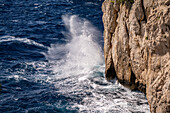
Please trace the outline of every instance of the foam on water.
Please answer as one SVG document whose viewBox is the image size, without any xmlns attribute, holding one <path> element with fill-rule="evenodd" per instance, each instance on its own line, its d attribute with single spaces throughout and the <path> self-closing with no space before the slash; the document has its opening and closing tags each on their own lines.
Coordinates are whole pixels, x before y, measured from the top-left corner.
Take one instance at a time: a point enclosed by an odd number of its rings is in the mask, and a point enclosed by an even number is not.
<svg viewBox="0 0 170 113">
<path fill-rule="evenodd" d="M 20 41 L 27 44 L 32 45 L 43 47 L 49 50 L 45 53 L 41 53 L 46 56 L 47 61 L 42 61 L 26 62 L 22 64 L 24 68 L 19 70 L 15 70 L 12 75 L 8 76 L 8 79 L 15 79 L 16 83 L 22 80 L 44 84 L 50 84 L 54 86 L 56 93 L 70 99 L 68 99 L 66 105 L 67 105 L 66 109 L 71 110 L 75 110 L 79 112 L 88 112 L 106 113 L 110 112 L 115 113 L 129 113 L 133 112 L 144 113 L 149 113 L 149 107 L 146 100 L 145 95 L 139 92 L 133 92 L 119 84 L 115 78 L 112 82 L 106 81 L 104 75 L 104 60 L 101 47 L 98 43 L 101 34 L 90 22 L 75 15 L 70 16 L 66 15 L 62 17 L 64 24 L 67 29 L 67 32 L 63 32 L 67 40 L 65 44 L 52 44 L 51 47 L 47 47 L 32 40 L 25 38 L 18 38 L 10 36 L 4 36 L 0 38 L 0 43 L 8 41 Z M 64 105 L 60 104 L 63 103 L 67 100 L 62 100 L 59 104 L 57 101 L 54 105 L 58 108 Z M 31 73 L 30 76 L 27 76 L 27 70 L 34 69 L 37 71 L 35 73 Z M 29 109 L 34 109 L 33 107 Z"/>
<path fill-rule="evenodd" d="M 65 15 L 67 16 L 63 16 L 63 19 L 65 26 L 68 30 L 66 37 L 69 41 L 65 44 L 54 44 L 49 48 L 48 52 L 44 54 L 49 62 L 52 66 L 51 70 L 55 73 L 51 76 L 45 77 L 47 75 L 42 75 L 41 80 L 44 76 L 47 82 L 54 84 L 60 94 L 67 96 L 72 98 L 69 103 L 68 109 L 77 109 L 81 112 L 93 112 L 104 113 L 109 112 L 118 113 L 123 112 L 129 113 L 134 112 L 138 112 L 143 113 L 141 112 L 149 113 L 149 107 L 145 98 L 144 94 L 137 92 L 133 92 L 119 84 L 116 79 L 112 81 L 112 83 L 106 81 L 104 77 L 104 64 L 102 51 L 96 40 L 100 34 L 95 27 L 90 24 L 90 22 L 75 15 L 71 16 Z"/>
<path fill-rule="evenodd" d="M 4 42 L 13 41 L 19 41 L 30 45 L 34 45 L 40 47 L 47 48 L 49 47 L 47 47 L 42 44 L 38 43 L 33 40 L 26 38 L 19 38 L 12 36 L 4 36 L 0 37 L 0 43 Z"/>
<path fill-rule="evenodd" d="M 98 35 L 98 30 L 97 32 L 96 28 L 92 27 L 89 28 L 89 26 L 93 26 L 86 20 L 82 20 L 75 15 L 71 16 L 70 16 L 66 15 L 68 16 L 63 16 L 63 20 L 65 25 L 69 32 L 69 34 L 67 34 L 67 38 L 71 40 L 66 44 L 60 45 L 62 44 L 53 44 L 49 50 L 47 54 L 45 54 L 46 58 L 51 62 L 56 62 L 54 67 L 54 71 L 56 72 L 60 72 L 60 74 L 59 76 L 65 77 L 83 74 L 86 74 L 90 72 L 94 66 L 100 65 L 104 63 L 103 60 L 102 52 L 101 48 L 97 43 L 95 40 L 96 40 Z"/>
<path fill-rule="evenodd" d="M 101 31 L 103 30 L 101 15 L 102 15 L 101 6 L 103 1 L 99 0 L 87 0 L 90 2 L 79 0 L 45 0 L 13 1 L 1 0 L 4 1 L 0 3 L 3 7 L 1 13 L 0 20 L 2 24 L 0 29 L 1 33 L 0 40 L 1 57 L 0 67 L 1 71 L 0 82 L 2 90 L 0 92 L 0 112 L 8 113 L 9 112 L 30 112 L 28 113 L 36 112 L 59 113 L 76 113 L 78 112 L 89 113 L 93 112 L 98 113 L 129 113 L 134 112 L 138 113 L 145 112 L 145 113 L 149 112 L 149 107 L 145 95 L 139 92 L 133 92 L 125 88 L 118 83 L 116 79 L 111 82 L 105 81 L 104 72 L 103 50 L 101 49 L 103 45 L 103 39 Z M 66 15 L 61 17 L 62 14 L 78 14 L 76 15 Z M 92 21 L 93 23 L 98 29 L 95 28 L 88 20 Z M 78 15 L 87 19 L 84 19 L 77 16 Z M 52 44 L 50 47 L 45 46 Z"/>
</svg>

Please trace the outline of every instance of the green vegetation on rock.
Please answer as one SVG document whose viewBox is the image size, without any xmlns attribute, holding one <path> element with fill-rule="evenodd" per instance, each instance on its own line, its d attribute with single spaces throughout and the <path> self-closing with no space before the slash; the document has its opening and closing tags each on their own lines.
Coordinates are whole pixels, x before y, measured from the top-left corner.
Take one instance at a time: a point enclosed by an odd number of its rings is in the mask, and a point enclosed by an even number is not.
<svg viewBox="0 0 170 113">
<path fill-rule="evenodd" d="M 148 36 L 146 36 L 145 39 L 148 40 Z"/>
</svg>

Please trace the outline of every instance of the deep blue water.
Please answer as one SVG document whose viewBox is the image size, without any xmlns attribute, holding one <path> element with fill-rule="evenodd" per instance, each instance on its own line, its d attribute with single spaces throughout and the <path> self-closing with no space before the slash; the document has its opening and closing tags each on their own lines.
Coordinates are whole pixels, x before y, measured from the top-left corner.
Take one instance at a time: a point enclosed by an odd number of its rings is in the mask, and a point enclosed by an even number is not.
<svg viewBox="0 0 170 113">
<path fill-rule="evenodd" d="M 133 92 L 123 87 L 115 80 L 111 83 L 106 81 L 104 77 L 103 42 L 103 29 L 101 5 L 103 1 L 95 0 L 18 0 L 1 0 L 0 3 L 0 82 L 1 86 L 0 97 L 0 113 L 65 113 L 63 112 L 74 113 L 80 112 L 89 113 L 93 112 L 98 113 L 104 113 L 108 112 L 117 113 L 142 113 L 149 112 L 148 104 L 145 95 L 139 92 Z"/>
</svg>

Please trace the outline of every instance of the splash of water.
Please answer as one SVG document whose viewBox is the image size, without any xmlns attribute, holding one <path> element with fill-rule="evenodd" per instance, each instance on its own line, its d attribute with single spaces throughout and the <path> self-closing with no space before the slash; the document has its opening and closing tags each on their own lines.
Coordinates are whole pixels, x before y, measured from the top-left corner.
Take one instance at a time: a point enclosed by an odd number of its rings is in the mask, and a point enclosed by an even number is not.
<svg viewBox="0 0 170 113">
<path fill-rule="evenodd" d="M 94 66 L 100 65 L 104 63 L 103 60 L 102 52 L 101 48 L 96 41 L 99 35 L 100 35 L 96 28 L 91 25 L 89 21 L 78 18 L 76 15 L 68 16 L 68 15 L 62 17 L 65 25 L 69 32 L 69 36 L 67 33 L 67 38 L 71 40 L 68 43 L 64 44 L 57 44 L 51 45 L 51 47 L 46 55 L 46 58 L 51 62 L 55 62 L 54 70 L 60 73 L 60 75 L 64 73 L 65 78 L 66 77 L 72 75 L 77 75 L 82 74 L 89 73 Z"/>
<path fill-rule="evenodd" d="M 129 113 L 134 112 L 144 112 L 149 113 L 149 109 L 146 98 L 142 93 L 136 92 L 131 92 L 129 89 L 125 88 L 118 83 L 115 78 L 114 83 L 107 82 L 104 77 L 104 64 L 102 51 L 99 45 L 96 40 L 100 34 L 95 27 L 91 25 L 89 21 L 85 20 L 74 15 L 72 16 L 62 16 L 65 26 L 70 34 L 66 34 L 66 37 L 69 41 L 65 44 L 55 44 L 51 45 L 51 47 L 45 55 L 48 60 L 52 65 L 52 71 L 54 71 L 54 76 L 45 75 L 45 81 L 54 84 L 59 93 L 67 97 L 69 97 L 72 99 L 69 102 L 69 109 L 76 109 L 80 112 L 94 112 L 103 113 L 112 112 L 116 113 L 123 112 Z M 141 105 L 136 105 L 139 103 Z M 41 79 L 43 78 L 38 78 Z"/>
<path fill-rule="evenodd" d="M 149 113 L 149 107 L 145 98 L 144 94 L 137 92 L 133 92 L 117 83 L 117 81 L 115 78 L 114 83 L 107 82 L 104 77 L 104 64 L 102 51 L 97 41 L 100 34 L 95 27 L 91 25 L 89 21 L 85 20 L 74 15 L 72 16 L 63 16 L 63 21 L 68 31 L 64 33 L 68 42 L 65 44 L 54 44 L 49 47 L 47 53 L 43 53 L 49 62 L 30 62 L 25 64 L 27 69 L 28 67 L 36 69 L 36 74 L 33 76 L 21 76 L 27 73 L 24 68 L 23 71 L 19 70 L 16 74 L 8 77 L 8 79 L 15 79 L 17 82 L 21 80 L 38 82 L 43 84 L 48 83 L 54 85 L 56 93 L 65 97 L 69 97 L 66 104 L 68 110 L 76 110 L 79 112 L 91 112 L 106 113 L 110 112 L 117 113 L 123 112 L 121 113 L 142 112 Z M 0 38 L 0 42 L 13 41 L 20 41 L 32 45 L 41 46 L 45 46 L 28 39 L 22 39 L 9 36 Z M 63 105 L 57 102 L 53 106 L 57 105 L 57 109 L 58 108 Z M 61 103 L 65 101 L 58 97 L 61 101 Z"/>
</svg>

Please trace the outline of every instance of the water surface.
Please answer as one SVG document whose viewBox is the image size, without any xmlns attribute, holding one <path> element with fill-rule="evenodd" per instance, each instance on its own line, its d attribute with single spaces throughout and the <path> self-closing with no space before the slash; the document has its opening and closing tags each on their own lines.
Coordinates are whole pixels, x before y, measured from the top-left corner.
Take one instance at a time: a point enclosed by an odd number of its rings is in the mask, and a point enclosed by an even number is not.
<svg viewBox="0 0 170 113">
<path fill-rule="evenodd" d="M 96 0 L 27 0 L 1 0 L 0 3 L 0 82 L 2 86 L 0 93 L 0 112 L 5 113 L 54 113 L 66 112 L 73 113 L 92 113 L 90 112 L 101 113 L 145 113 L 149 112 L 149 107 L 145 95 L 139 92 L 133 92 L 123 87 L 115 79 L 112 83 L 106 81 L 104 77 L 103 37 L 102 13 L 101 8 L 102 1 Z"/>
</svg>

